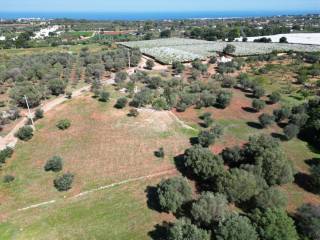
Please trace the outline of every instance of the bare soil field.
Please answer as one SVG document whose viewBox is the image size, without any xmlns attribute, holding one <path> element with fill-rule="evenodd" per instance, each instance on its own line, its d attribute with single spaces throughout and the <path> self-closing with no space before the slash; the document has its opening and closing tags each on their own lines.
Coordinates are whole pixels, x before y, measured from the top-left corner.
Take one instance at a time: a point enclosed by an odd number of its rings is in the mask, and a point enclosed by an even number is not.
<svg viewBox="0 0 320 240">
<path fill-rule="evenodd" d="M 1 194 L 1 204 L 0 209 L 2 213 L 35 203 L 49 200 L 55 197 L 71 196 L 86 190 L 130 178 L 142 176 L 175 168 L 171 158 L 181 153 L 189 144 L 188 139 L 181 130 L 181 125 L 167 112 L 153 112 L 147 111 L 143 112 L 136 118 L 127 117 L 128 109 L 118 110 L 113 108 L 114 102 L 102 103 L 88 95 L 65 103 L 46 114 L 45 118 L 37 123 L 37 132 L 31 141 L 18 143 L 15 153 L 3 170 L 3 175 L 8 174 L 16 175 L 16 179 L 9 187 L 4 184 L 0 184 Z M 66 193 L 58 193 L 54 188 L 52 182 L 54 177 L 59 174 L 45 172 L 43 168 L 47 160 L 54 155 L 58 155 L 64 158 L 63 172 L 70 172 L 76 175 L 72 190 Z M 72 124 L 68 130 L 62 131 L 57 129 L 55 125 L 61 119 L 70 119 Z M 158 159 L 154 156 L 154 152 L 163 146 L 165 149 L 166 159 Z"/>
</svg>

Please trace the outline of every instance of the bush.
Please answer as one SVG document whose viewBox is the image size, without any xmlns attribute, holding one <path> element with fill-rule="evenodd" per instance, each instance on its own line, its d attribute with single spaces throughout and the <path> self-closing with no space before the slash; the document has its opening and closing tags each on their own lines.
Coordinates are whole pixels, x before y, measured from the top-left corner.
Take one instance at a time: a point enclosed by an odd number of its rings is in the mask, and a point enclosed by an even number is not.
<svg viewBox="0 0 320 240">
<path fill-rule="evenodd" d="M 174 69 L 177 74 L 179 74 L 183 72 L 185 68 L 183 64 L 180 62 L 176 62 L 178 61 L 172 63 L 172 69 Z"/>
<path fill-rule="evenodd" d="M 214 239 L 221 240 L 259 240 L 258 235 L 255 229 L 250 220 L 246 217 L 233 214 L 228 218 L 224 221 L 223 221 L 219 227 L 216 232 L 216 238 Z"/>
<path fill-rule="evenodd" d="M 44 168 L 45 171 L 49 171 L 58 172 L 62 170 L 63 164 L 63 159 L 61 157 L 57 156 L 54 156 L 48 160 L 45 165 Z"/>
<path fill-rule="evenodd" d="M 265 101 L 258 99 L 254 99 L 252 102 L 252 108 L 256 109 L 254 110 L 258 112 L 259 112 L 263 109 L 264 109 L 266 105 Z"/>
<path fill-rule="evenodd" d="M 254 198 L 255 207 L 259 208 L 264 210 L 270 208 L 284 208 L 287 206 L 288 200 L 286 194 L 277 188 L 273 187 L 269 188 L 270 189 L 265 190 L 258 195 Z"/>
<path fill-rule="evenodd" d="M 162 147 L 160 148 L 158 149 L 160 150 L 155 151 L 155 156 L 159 158 L 164 158 L 165 155 L 163 147 Z"/>
<path fill-rule="evenodd" d="M 214 194 L 210 192 L 206 192 L 202 193 L 198 200 L 195 201 L 192 205 L 190 213 L 195 222 L 199 224 L 200 226 L 209 227 L 214 224 L 223 221 L 226 217 L 228 213 L 228 203 L 226 197 L 223 195 L 218 193 Z"/>
<path fill-rule="evenodd" d="M 137 109 L 133 108 L 132 110 L 131 108 L 128 114 L 129 117 L 137 117 L 139 115 L 139 111 Z"/>
<path fill-rule="evenodd" d="M 281 100 L 281 94 L 278 92 L 272 92 L 269 97 L 269 101 L 273 104 L 277 103 L 278 102 Z"/>
<path fill-rule="evenodd" d="M 297 125 L 293 124 L 291 124 L 287 125 L 284 129 L 284 133 L 288 141 L 289 140 L 290 140 L 297 136 L 300 131 L 300 129 Z"/>
<path fill-rule="evenodd" d="M 121 72 L 117 72 L 115 76 L 115 82 L 118 84 L 122 83 L 127 79 L 128 75 L 125 71 L 119 71 Z"/>
<path fill-rule="evenodd" d="M 7 158 L 10 158 L 11 157 L 13 153 L 13 149 L 9 147 L 6 147 L 6 148 L 0 151 L 0 165 L 2 162 L 2 164 L 6 162 Z"/>
<path fill-rule="evenodd" d="M 9 183 L 15 180 L 15 177 L 11 175 L 5 175 L 3 179 L 4 184 L 5 183 Z"/>
<path fill-rule="evenodd" d="M 296 216 L 298 229 L 306 239 L 315 240 L 316 240 L 320 239 L 320 205 L 304 204 L 297 211 L 297 212 Z"/>
<path fill-rule="evenodd" d="M 115 105 L 113 106 L 116 108 L 121 109 L 125 107 L 126 107 L 127 103 L 128 103 L 128 99 L 124 97 L 117 99 L 117 101 Z"/>
<path fill-rule="evenodd" d="M 151 70 L 152 70 L 155 65 L 154 61 L 150 59 L 148 59 L 146 63 L 146 69 Z"/>
<path fill-rule="evenodd" d="M 159 202 L 161 209 L 167 212 L 171 211 L 171 212 L 175 213 L 182 205 L 183 204 L 192 199 L 192 193 L 191 188 L 188 183 L 186 179 L 181 177 L 173 177 L 175 178 L 171 178 L 164 180 L 163 180 L 158 184 L 157 189 L 158 196 Z"/>
<path fill-rule="evenodd" d="M 40 119 L 44 117 L 44 111 L 42 109 L 38 108 L 37 110 L 36 108 L 35 115 L 35 119 Z"/>
<path fill-rule="evenodd" d="M 74 179 L 74 175 L 70 173 L 66 173 L 61 176 L 54 179 L 53 184 L 54 182 L 54 187 L 59 191 L 68 191 L 70 189 Z"/>
<path fill-rule="evenodd" d="M 102 91 L 100 92 L 99 101 L 104 102 L 108 102 L 110 97 L 110 93 L 105 91 Z"/>
<path fill-rule="evenodd" d="M 65 119 L 58 121 L 58 123 L 56 125 L 57 128 L 61 130 L 65 130 L 69 128 L 71 125 L 71 124 L 70 120 L 66 119 Z"/>
<path fill-rule="evenodd" d="M 51 94 L 57 96 L 64 93 L 65 92 L 66 84 L 63 80 L 55 79 L 53 79 L 48 82 L 48 88 L 51 92 Z"/>
<path fill-rule="evenodd" d="M 253 88 L 253 96 L 256 98 L 260 98 L 265 95 L 265 91 L 263 87 L 261 86 L 256 86 L 254 87 Z"/>
<path fill-rule="evenodd" d="M 223 109 L 230 105 L 230 103 L 232 98 L 232 94 L 233 93 L 229 92 L 222 91 L 218 93 L 216 101 L 216 105 L 218 108 L 222 108 Z"/>
<path fill-rule="evenodd" d="M 264 113 L 259 116 L 259 121 L 262 127 L 265 128 L 272 124 L 274 121 L 274 116 Z"/>
<path fill-rule="evenodd" d="M 15 135 L 15 136 L 21 140 L 26 141 L 30 140 L 33 136 L 33 128 L 30 126 L 25 126 L 21 127 Z"/>
<path fill-rule="evenodd" d="M 221 85 L 223 88 L 231 88 L 235 86 L 236 84 L 236 79 L 228 76 L 226 77 L 224 77 L 224 79 Z"/>
<path fill-rule="evenodd" d="M 223 50 L 223 53 L 228 54 L 232 54 L 236 51 L 236 47 L 234 45 L 228 44 L 227 45 Z"/>
</svg>

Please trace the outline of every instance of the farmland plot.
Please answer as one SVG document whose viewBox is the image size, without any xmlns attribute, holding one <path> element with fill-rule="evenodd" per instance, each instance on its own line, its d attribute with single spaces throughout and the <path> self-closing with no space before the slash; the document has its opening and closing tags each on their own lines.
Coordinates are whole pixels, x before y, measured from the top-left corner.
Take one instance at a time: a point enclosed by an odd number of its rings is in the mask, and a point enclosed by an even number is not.
<svg viewBox="0 0 320 240">
<path fill-rule="evenodd" d="M 286 52 L 290 51 L 299 52 L 316 52 L 320 51 L 320 45 L 289 44 L 283 43 L 267 43 L 245 42 L 234 42 L 230 43 L 226 42 L 213 42 L 193 39 L 171 38 L 166 39 L 160 39 L 143 41 L 139 41 L 119 43 L 121 45 L 131 48 L 139 48 L 145 54 L 152 57 L 158 61 L 166 64 L 170 64 L 175 61 L 187 62 L 196 59 L 196 58 L 203 59 L 216 54 L 216 52 L 222 52 L 228 43 L 236 46 L 235 56 L 245 56 L 265 54 L 271 53 L 275 51 L 280 52 Z"/>
</svg>

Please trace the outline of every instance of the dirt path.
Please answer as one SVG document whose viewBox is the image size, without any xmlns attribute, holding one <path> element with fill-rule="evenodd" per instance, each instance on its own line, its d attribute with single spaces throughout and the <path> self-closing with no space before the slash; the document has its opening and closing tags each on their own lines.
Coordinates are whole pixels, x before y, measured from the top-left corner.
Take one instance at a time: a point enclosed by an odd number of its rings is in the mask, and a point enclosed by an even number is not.
<svg viewBox="0 0 320 240">
<path fill-rule="evenodd" d="M 15 136 L 16 132 L 27 123 L 28 119 L 28 115 L 25 115 L 5 137 L 1 137 L 0 140 L 0 150 L 2 150 L 6 148 L 7 147 L 11 147 L 13 148 L 16 144 L 18 140 Z M 44 103 L 40 105 L 40 107 L 45 113 L 51 110 L 62 103 L 68 100 L 64 95 L 63 95 Z M 90 85 L 88 85 L 83 87 L 72 92 L 72 96 L 73 98 L 77 97 L 90 90 Z M 32 111 L 30 115 L 34 116 L 34 111 Z"/>
<path fill-rule="evenodd" d="M 83 196 L 89 195 L 95 192 L 104 190 L 112 188 L 130 183 L 140 181 L 142 180 L 154 178 L 169 174 L 173 174 L 177 173 L 176 167 L 168 170 L 147 175 L 139 177 L 127 179 L 122 181 L 113 183 L 108 185 L 106 185 L 86 191 L 80 193 L 71 197 L 57 200 L 58 199 L 53 199 L 48 201 L 35 204 L 27 206 L 23 208 L 17 209 L 18 213 L 20 211 L 25 211 L 31 209 L 38 208 L 42 206 L 45 206 L 53 204 L 59 201 L 64 201 L 77 199 Z"/>
</svg>

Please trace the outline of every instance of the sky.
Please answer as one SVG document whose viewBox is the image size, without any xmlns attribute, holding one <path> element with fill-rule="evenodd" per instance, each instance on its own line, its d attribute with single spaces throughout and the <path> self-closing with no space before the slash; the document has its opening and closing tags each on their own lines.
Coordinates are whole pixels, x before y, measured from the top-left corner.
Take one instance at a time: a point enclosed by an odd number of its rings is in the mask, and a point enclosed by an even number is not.
<svg viewBox="0 0 320 240">
<path fill-rule="evenodd" d="M 216 11 L 214 12 L 223 11 L 301 11 L 310 10 L 314 11 L 319 10 L 320 14 L 320 0 L 0 0 L 0 12 L 37 12 L 41 11 L 50 12 L 87 12 L 91 11 L 96 12 L 146 12 L 180 11 Z"/>
</svg>

